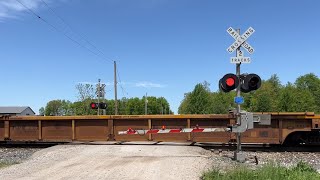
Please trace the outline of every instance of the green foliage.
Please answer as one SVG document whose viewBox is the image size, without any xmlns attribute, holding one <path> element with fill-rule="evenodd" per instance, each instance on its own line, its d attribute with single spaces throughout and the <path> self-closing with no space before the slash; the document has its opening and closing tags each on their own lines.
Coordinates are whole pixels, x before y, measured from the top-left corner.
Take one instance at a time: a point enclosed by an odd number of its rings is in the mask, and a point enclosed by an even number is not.
<svg viewBox="0 0 320 180">
<path fill-rule="evenodd" d="M 187 93 L 185 98 L 179 108 L 179 114 L 209 114 L 213 112 L 212 104 L 213 102 L 213 95 L 212 97 L 209 87 L 209 83 L 205 82 L 201 84 L 200 83 L 196 85 L 194 89 L 191 93 Z"/>
<path fill-rule="evenodd" d="M 45 114 L 45 108 L 43 107 L 42 106 L 39 110 L 39 114 L 40 116 L 44 116 Z"/>
<path fill-rule="evenodd" d="M 53 100 L 47 103 L 45 110 L 45 116 L 56 116 L 77 115 L 97 115 L 97 110 L 91 109 L 90 104 L 92 102 L 98 102 L 98 99 L 87 99 L 80 101 L 72 102 L 64 100 Z M 131 99 L 124 98 L 118 101 L 118 115 L 145 115 L 145 97 L 141 98 L 135 98 L 129 98 Z M 147 105 L 148 109 L 148 114 L 174 114 L 170 109 L 170 105 L 164 97 L 155 97 L 151 96 L 147 98 L 148 101 Z M 100 99 L 100 102 L 103 102 L 107 103 L 106 115 L 114 115 L 115 111 L 115 104 L 114 100 Z M 101 110 L 101 114 L 103 114 L 103 110 Z"/>
<path fill-rule="evenodd" d="M 145 96 L 142 99 L 138 98 L 122 99 L 122 103 L 121 101 L 120 104 L 119 108 L 124 110 L 122 112 L 120 109 L 119 113 L 130 115 L 141 115 L 145 114 L 145 103 L 146 101 Z M 152 114 L 170 114 L 174 113 L 170 110 L 170 106 L 168 102 L 164 97 L 160 97 L 148 96 L 147 99 L 147 110 L 149 115 Z"/>
<path fill-rule="evenodd" d="M 218 169 L 214 169 L 208 172 L 204 173 L 201 179 L 208 180 L 227 180 L 231 179 L 238 180 L 236 179 L 253 180 L 263 180 L 267 179 L 284 180 L 290 180 L 294 179 L 305 180 L 313 180 L 320 179 L 320 174 L 316 172 L 314 168 L 308 164 L 300 161 L 297 165 L 291 168 L 286 168 L 279 165 L 272 164 L 268 164 L 254 170 L 249 169 L 242 166 L 237 167 L 228 171 L 224 173 L 220 172 Z"/>
<path fill-rule="evenodd" d="M 249 109 L 249 111 L 258 112 L 269 112 L 274 111 L 276 110 L 275 105 L 276 103 L 277 105 L 277 97 L 276 99 L 277 93 L 276 95 L 274 90 L 273 92 L 273 85 L 271 84 L 272 83 L 264 82 L 259 90 L 256 91 L 253 95 Z"/>
<path fill-rule="evenodd" d="M 315 101 L 315 99 L 311 92 L 305 89 L 299 89 L 297 88 L 293 85 L 289 83 L 288 82 L 287 86 L 282 89 L 281 90 L 279 94 L 279 111 L 291 112 L 295 112 L 299 111 L 301 112 L 308 111 L 317 111 L 317 107 Z"/>
<path fill-rule="evenodd" d="M 301 161 L 299 161 L 295 167 L 294 166 L 292 170 L 294 171 L 307 172 L 313 173 L 317 173 L 317 171 L 309 164 L 305 162 Z"/>
<path fill-rule="evenodd" d="M 60 116 L 71 115 L 72 113 L 71 106 L 71 102 L 66 100 L 53 100 L 48 102 L 45 108 L 45 115 L 48 116 Z"/>
<path fill-rule="evenodd" d="M 47 103 L 46 107 L 39 110 L 40 114 L 44 114 L 47 116 L 54 116 L 77 115 L 97 115 L 97 110 L 91 109 L 90 104 L 92 102 L 98 102 L 98 100 L 94 98 L 96 96 L 94 91 L 95 87 L 91 84 L 80 84 L 82 83 L 76 85 L 76 88 L 78 96 L 78 101 L 72 103 L 72 102 L 65 100 L 53 100 Z M 141 98 L 136 97 L 131 99 L 123 98 L 118 101 L 118 115 L 141 115 L 145 114 L 145 97 Z M 167 100 L 163 97 L 157 97 L 151 96 L 147 98 L 148 114 L 172 114 L 174 113 L 170 110 L 170 106 Z M 115 100 L 108 100 L 101 98 L 99 102 L 104 102 L 107 104 L 107 108 L 105 111 L 106 115 L 115 115 Z M 104 114 L 102 109 L 99 114 Z"/>
<path fill-rule="evenodd" d="M 97 113 L 96 111 L 91 109 L 90 107 L 90 103 L 94 101 L 91 99 L 84 99 L 83 101 L 79 101 L 73 102 L 70 106 L 72 113 L 71 115 L 96 115 Z"/>
<path fill-rule="evenodd" d="M 294 84 L 290 83 L 282 85 L 277 75 L 273 75 L 268 79 L 262 82 L 261 88 L 256 91 L 248 93 L 241 93 L 245 100 L 242 109 L 252 112 L 303 112 L 307 111 L 311 112 L 320 113 L 320 79 L 313 74 L 306 74 L 306 75 L 298 77 Z M 231 109 L 235 108 L 234 99 L 236 95 L 234 90 L 228 93 L 224 93 L 219 91 L 215 92 L 210 92 L 207 82 L 201 84 L 197 84 L 192 92 L 185 93 L 184 98 L 181 103 L 178 110 L 178 114 L 215 114 L 226 113 Z"/>
<path fill-rule="evenodd" d="M 315 75 L 316 74 L 311 73 L 303 76 L 301 76 L 296 80 L 295 84 L 298 90 L 303 90 L 307 91 L 313 96 L 315 109 L 316 112 L 320 112 L 320 78 Z"/>
<path fill-rule="evenodd" d="M 227 94 L 223 92 L 216 92 L 211 94 L 212 98 L 213 98 L 212 107 L 212 113 L 215 114 L 224 114 L 228 113 L 228 111 L 233 109 L 234 108 L 235 108 L 234 98 L 236 95 L 235 91 L 228 93 Z"/>
</svg>

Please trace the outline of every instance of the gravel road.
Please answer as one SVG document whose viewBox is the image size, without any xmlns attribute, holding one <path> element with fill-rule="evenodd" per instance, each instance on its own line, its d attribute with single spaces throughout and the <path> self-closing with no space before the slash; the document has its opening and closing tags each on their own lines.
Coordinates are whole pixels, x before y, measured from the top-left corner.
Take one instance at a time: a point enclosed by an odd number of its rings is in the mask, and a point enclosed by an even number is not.
<svg viewBox="0 0 320 180">
<path fill-rule="evenodd" d="M 309 163 L 320 172 L 320 153 L 294 152 L 245 152 L 247 160 L 243 165 L 232 160 L 233 151 L 206 150 L 200 147 L 195 146 L 173 145 L 60 145 L 40 150 L 38 149 L 9 149 L 1 150 L 0 160 L 18 162 L 24 161 L 20 164 L 17 164 L 0 169 L 0 179 L 42 179 L 117 179 L 189 179 L 199 179 L 203 172 L 214 167 L 217 169 L 224 171 L 240 165 L 254 169 L 268 162 L 275 162 L 288 167 L 294 165 L 301 160 Z M 258 158 L 260 164 L 256 165 L 254 155 Z M 34 153 L 31 157 L 27 157 Z"/>
<path fill-rule="evenodd" d="M 35 152 L 30 159 L 20 164 L 0 169 L 0 179 L 78 179 L 189 179 L 199 179 L 203 171 L 212 167 L 211 152 L 200 147 L 191 146 L 139 145 L 60 145 Z"/>
</svg>

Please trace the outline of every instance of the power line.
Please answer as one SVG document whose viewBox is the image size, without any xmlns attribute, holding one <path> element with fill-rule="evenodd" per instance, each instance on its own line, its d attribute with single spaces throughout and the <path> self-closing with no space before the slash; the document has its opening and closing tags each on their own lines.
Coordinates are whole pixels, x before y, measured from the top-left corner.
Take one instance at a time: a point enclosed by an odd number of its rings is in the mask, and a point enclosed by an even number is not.
<svg viewBox="0 0 320 180">
<path fill-rule="evenodd" d="M 119 82 L 120 86 L 121 90 L 122 88 L 122 93 L 125 98 L 126 95 L 125 94 L 129 95 L 128 94 L 127 90 L 126 92 L 122 85 L 122 82 L 120 76 L 119 70 L 118 69 L 120 68 L 117 68 L 118 79 L 120 83 Z"/>
<path fill-rule="evenodd" d="M 66 26 L 75 34 L 81 37 L 84 41 L 90 45 L 100 53 L 104 56 L 106 57 L 106 55 L 96 46 L 88 40 L 85 36 L 81 34 L 76 32 L 61 16 L 57 13 L 56 13 L 54 9 L 49 6 L 44 0 L 41 0 L 50 11 L 57 17 L 59 18 L 62 23 Z M 107 60 L 112 61 L 110 58 L 107 58 Z"/>
<path fill-rule="evenodd" d="M 35 16 L 41 20 L 55 30 L 60 33 L 61 33 L 70 40 L 77 44 L 81 47 L 86 49 L 92 53 L 93 54 L 100 58 L 110 61 L 114 62 L 112 60 L 108 59 L 105 58 L 93 51 L 87 47 L 83 45 L 74 39 L 72 38 L 67 34 L 56 27 L 52 24 L 50 23 L 35 12 L 30 8 L 28 7 L 19 0 L 15 0 L 19 3 L 25 8 L 29 11 L 29 13 Z"/>
<path fill-rule="evenodd" d="M 60 19 L 61 22 L 73 32 L 73 34 L 75 34 L 81 37 L 84 41 L 90 45 L 101 54 L 98 54 L 71 37 L 66 33 L 47 21 L 47 20 L 43 18 L 38 14 L 30 8 L 28 7 L 19 0 L 15 0 L 19 3 L 25 8 L 29 11 L 29 13 L 35 16 L 41 20 L 55 30 L 60 33 L 61 33 L 70 40 L 77 44 L 81 47 L 86 49 L 98 57 L 104 59 L 113 63 L 113 61 L 109 58 L 104 58 L 105 54 L 92 43 L 88 40 L 82 35 L 78 33 L 76 33 L 73 29 L 61 16 L 56 13 L 54 9 L 53 9 L 43 0 L 41 0 L 46 7 L 56 16 Z M 122 80 L 121 82 L 120 74 L 118 70 L 116 70 L 117 76 L 118 74 L 118 79 L 120 83 L 120 88 L 122 89 L 122 93 L 125 98 L 127 93 L 128 96 L 128 93 L 124 88 L 122 85 Z"/>
</svg>

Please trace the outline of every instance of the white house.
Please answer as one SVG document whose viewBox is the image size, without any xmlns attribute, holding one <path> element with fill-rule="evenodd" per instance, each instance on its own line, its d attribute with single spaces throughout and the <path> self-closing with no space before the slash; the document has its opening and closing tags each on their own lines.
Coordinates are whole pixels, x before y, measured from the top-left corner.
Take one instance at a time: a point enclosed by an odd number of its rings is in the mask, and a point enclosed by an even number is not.
<svg viewBox="0 0 320 180">
<path fill-rule="evenodd" d="M 0 106 L 0 115 L 5 115 L 22 116 L 34 116 L 35 114 L 35 113 L 30 107 L 26 106 Z"/>
</svg>

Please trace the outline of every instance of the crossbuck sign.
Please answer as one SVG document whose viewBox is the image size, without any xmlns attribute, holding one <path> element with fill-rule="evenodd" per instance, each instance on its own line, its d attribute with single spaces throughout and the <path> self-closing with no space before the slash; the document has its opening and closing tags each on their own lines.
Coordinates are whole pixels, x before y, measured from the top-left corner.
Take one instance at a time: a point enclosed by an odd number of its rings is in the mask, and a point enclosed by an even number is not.
<svg viewBox="0 0 320 180">
<path fill-rule="evenodd" d="M 253 54 L 254 52 L 254 48 L 248 43 L 245 41 L 256 31 L 251 27 L 249 27 L 240 37 L 240 34 L 235 30 L 231 27 L 230 26 L 227 30 L 227 31 L 235 40 L 235 42 L 230 45 L 227 49 L 228 53 L 232 53 L 240 47 L 242 47 L 248 51 L 248 53 Z M 251 61 L 250 57 L 244 57 L 242 51 L 239 51 L 238 55 L 237 53 L 237 57 L 231 57 L 230 61 L 232 62 L 230 63 L 250 63 Z"/>
</svg>

